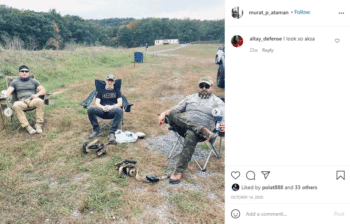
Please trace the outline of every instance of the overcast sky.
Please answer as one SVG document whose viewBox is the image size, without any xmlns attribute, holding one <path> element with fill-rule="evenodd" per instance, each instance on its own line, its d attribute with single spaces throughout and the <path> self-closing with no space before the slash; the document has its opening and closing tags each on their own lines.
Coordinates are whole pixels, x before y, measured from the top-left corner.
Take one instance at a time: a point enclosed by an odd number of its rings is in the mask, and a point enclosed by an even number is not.
<svg viewBox="0 0 350 224">
<path fill-rule="evenodd" d="M 185 18 L 205 20 L 211 20 L 224 19 L 224 0 L 143 0 L 59 0 L 53 1 L 31 0 L 1 0 L 0 4 L 9 6 L 17 9 L 32 10 L 38 12 L 47 12 L 51 9 L 55 9 L 63 16 L 68 14 L 80 16 L 84 19 L 127 18 L 131 18 L 130 17 L 138 19 L 151 17 L 160 18 L 176 18 L 181 19 Z"/>
</svg>

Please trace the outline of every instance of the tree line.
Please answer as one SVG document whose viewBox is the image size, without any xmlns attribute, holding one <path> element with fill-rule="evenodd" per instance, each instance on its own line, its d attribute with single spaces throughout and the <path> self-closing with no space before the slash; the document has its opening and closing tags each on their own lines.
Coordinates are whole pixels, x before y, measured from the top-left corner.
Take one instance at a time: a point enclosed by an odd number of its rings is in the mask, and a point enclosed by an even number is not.
<svg viewBox="0 0 350 224">
<path fill-rule="evenodd" d="M 78 16 L 69 15 L 61 16 L 54 8 L 48 12 L 36 12 L 28 10 L 20 10 L 10 7 L 4 5 L 0 5 L 0 46 L 6 49 L 24 49 L 31 50 L 52 49 L 56 50 L 64 48 L 66 44 L 72 43 L 91 46 L 102 45 L 116 47 L 135 47 L 145 45 L 143 44 L 154 45 L 154 40 L 161 39 L 178 39 L 182 42 L 217 40 L 224 41 L 224 20 L 206 21 L 183 19 L 153 18 L 138 19 L 130 18 L 116 18 L 97 20 L 85 20 Z"/>
</svg>

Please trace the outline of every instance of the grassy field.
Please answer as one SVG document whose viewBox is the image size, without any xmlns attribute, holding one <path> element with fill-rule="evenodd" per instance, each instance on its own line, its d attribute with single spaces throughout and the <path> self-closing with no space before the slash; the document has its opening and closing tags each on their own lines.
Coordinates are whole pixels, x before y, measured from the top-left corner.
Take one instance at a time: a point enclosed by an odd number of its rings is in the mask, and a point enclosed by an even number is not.
<svg viewBox="0 0 350 224">
<path fill-rule="evenodd" d="M 195 44 L 197 45 L 192 45 L 190 46 L 192 47 L 179 49 L 175 51 L 164 52 L 164 54 L 168 54 L 183 55 L 188 57 L 205 58 L 212 59 L 212 61 L 214 60 L 217 50 L 218 52 L 218 47 L 222 46 L 223 45 L 205 44 Z"/>
<path fill-rule="evenodd" d="M 88 120 L 86 110 L 79 105 L 94 88 L 94 79 L 104 79 L 107 74 L 112 74 L 123 80 L 122 90 L 130 102 L 134 104 L 130 113 L 125 114 L 124 129 L 134 132 L 143 131 L 148 139 L 169 133 L 166 126 L 157 125 L 157 114 L 177 104 L 181 99 L 172 96 L 184 96 L 197 92 L 197 84 L 200 77 L 206 75 L 216 80 L 217 65 L 212 61 L 219 45 L 192 45 L 183 49 L 167 52 L 163 55 L 145 55 L 144 63 L 133 65 L 133 52 L 142 49 L 114 49 L 102 47 L 88 48 L 78 48 L 73 51 L 42 51 L 38 52 L 16 51 L 1 51 L 0 62 L 0 73 L 8 72 L 17 75 L 17 68 L 22 64 L 27 64 L 48 92 L 54 92 L 50 105 L 45 107 L 46 124 L 43 134 L 30 136 L 23 130 L 13 132 L 9 124 L 0 131 L 0 223 L 165 223 L 224 223 L 224 153 L 221 159 L 212 158 L 208 166 L 206 175 L 202 175 L 193 162 L 190 163 L 188 172 L 179 186 L 171 186 L 166 180 L 155 184 L 142 183 L 127 177 L 119 178 L 113 164 L 127 158 L 137 159 L 140 171 L 144 174 L 162 175 L 167 168 L 168 160 L 165 155 L 150 150 L 152 146 L 146 140 L 139 140 L 135 143 L 106 146 L 107 155 L 99 159 L 93 154 L 82 155 L 81 146 L 91 132 L 91 126 Z M 224 90 L 216 88 L 214 93 L 219 96 L 224 96 Z M 105 144 L 107 140 L 106 134 L 99 140 Z"/>
</svg>

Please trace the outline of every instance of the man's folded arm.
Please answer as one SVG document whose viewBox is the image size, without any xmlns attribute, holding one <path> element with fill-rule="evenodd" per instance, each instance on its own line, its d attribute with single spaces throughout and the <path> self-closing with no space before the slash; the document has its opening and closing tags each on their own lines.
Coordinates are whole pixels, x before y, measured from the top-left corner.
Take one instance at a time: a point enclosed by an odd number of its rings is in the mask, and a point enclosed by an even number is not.
<svg viewBox="0 0 350 224">
<path fill-rule="evenodd" d="M 101 99 L 100 98 L 96 98 L 95 102 L 95 106 L 96 106 L 103 109 L 105 107 L 100 104 L 101 103 Z"/>
<path fill-rule="evenodd" d="M 117 99 L 117 104 L 112 105 L 117 108 L 119 107 L 123 107 L 122 106 L 123 101 L 121 97 Z"/>
<path fill-rule="evenodd" d="M 46 94 L 46 91 L 44 87 L 42 86 L 38 86 L 37 91 L 38 89 L 37 97 L 38 95 L 38 97 Z"/>
</svg>

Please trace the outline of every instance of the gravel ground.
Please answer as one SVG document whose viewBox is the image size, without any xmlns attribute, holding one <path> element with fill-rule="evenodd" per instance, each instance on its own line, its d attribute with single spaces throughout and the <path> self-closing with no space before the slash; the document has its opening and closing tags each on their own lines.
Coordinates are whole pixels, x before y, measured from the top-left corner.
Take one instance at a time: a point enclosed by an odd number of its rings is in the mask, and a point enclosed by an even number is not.
<svg viewBox="0 0 350 224">
<path fill-rule="evenodd" d="M 183 141 L 181 137 L 179 141 L 174 132 L 170 132 L 169 134 L 155 137 L 156 138 L 148 138 L 147 141 L 149 145 L 150 150 L 155 152 L 156 153 L 160 153 L 165 155 L 168 157 L 170 155 L 174 145 L 177 143 L 176 147 L 172 155 L 177 155 L 182 150 L 182 145 Z M 206 159 L 210 152 L 210 150 L 208 149 L 199 149 L 197 148 L 193 156 L 201 163 L 205 162 Z M 173 163 L 176 163 L 177 156 L 175 158 L 169 159 L 169 165 L 176 165 Z M 195 174 L 204 175 L 210 175 L 210 173 L 208 172 L 202 172 L 200 171 Z"/>
<path fill-rule="evenodd" d="M 208 198 L 213 201 L 214 204 L 219 204 L 223 212 L 225 205 L 223 201 L 215 194 L 211 192 L 209 188 L 208 189 L 206 185 L 198 183 L 189 183 L 186 181 L 182 181 L 181 183 L 173 185 L 168 183 L 168 181 L 163 181 L 158 184 L 159 194 L 166 198 L 170 196 L 179 191 L 199 191 L 208 195 Z M 154 138 L 147 138 L 148 149 L 152 152 L 162 154 L 168 157 L 172 151 L 173 147 L 178 140 L 174 132 L 170 132 L 169 134 L 158 136 Z M 156 208 L 149 208 L 145 209 L 144 213 L 151 212 L 155 211 L 162 222 L 160 223 L 179 223 L 177 219 L 170 212 L 173 206 L 169 201 L 165 200 L 164 203 Z M 199 170 L 195 172 L 189 172 L 185 175 L 190 179 L 194 179 L 219 175 L 221 176 L 225 174 L 221 173 L 214 173 L 209 171 L 203 172 Z M 194 154 L 200 164 L 204 164 L 205 161 L 210 151 L 202 149 L 197 149 Z M 170 175 L 174 171 L 176 163 L 178 157 L 176 156 L 175 158 L 169 159 L 167 174 Z M 182 148 L 182 144 L 178 144 L 173 153 L 174 154 L 181 152 Z"/>
<path fill-rule="evenodd" d="M 162 154 L 168 157 L 171 153 L 175 144 L 177 144 L 172 154 L 173 156 L 168 162 L 168 167 L 167 174 L 170 175 L 174 171 L 178 156 L 182 149 L 182 145 L 183 139 L 178 140 L 174 132 L 170 132 L 169 134 L 158 136 L 154 138 L 149 138 L 146 140 L 148 144 L 148 148 L 153 152 Z M 210 152 L 208 148 L 207 150 L 197 148 L 194 153 L 193 157 L 195 157 L 200 164 L 203 165 L 207 158 Z M 189 173 L 187 174 L 189 178 L 194 179 L 201 177 L 208 177 L 214 175 L 222 175 L 218 173 L 213 173 L 209 171 L 203 172 L 198 169 L 198 171 L 194 173 Z M 182 182 L 180 184 L 174 185 L 169 185 L 169 187 L 177 188 L 175 187 L 180 186 L 187 188 L 192 188 L 192 190 L 200 190 L 201 186 L 195 186 L 192 184 L 186 184 Z M 191 162 L 194 162 L 192 157 Z M 214 155 L 211 156 L 214 157 Z"/>
</svg>

